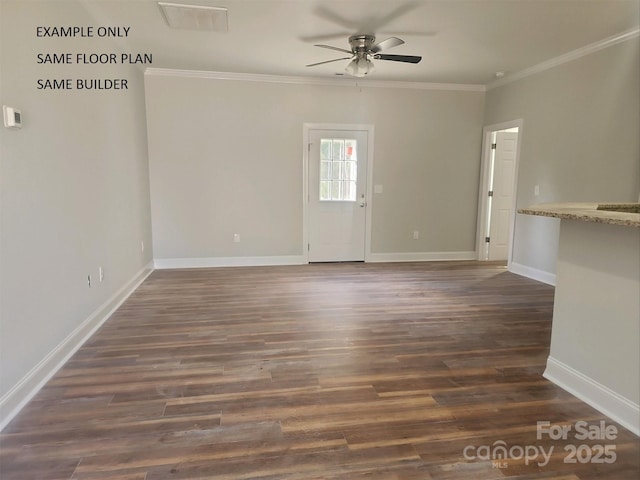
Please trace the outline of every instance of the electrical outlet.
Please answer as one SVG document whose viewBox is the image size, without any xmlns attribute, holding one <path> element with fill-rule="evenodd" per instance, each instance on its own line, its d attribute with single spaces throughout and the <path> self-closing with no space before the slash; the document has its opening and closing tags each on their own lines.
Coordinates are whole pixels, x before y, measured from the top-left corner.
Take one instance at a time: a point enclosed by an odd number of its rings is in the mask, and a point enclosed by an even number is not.
<svg viewBox="0 0 640 480">
<path fill-rule="evenodd" d="M 539 185 L 535 185 L 534 188 L 534 196 L 539 196 Z"/>
<path fill-rule="evenodd" d="M 92 279 L 90 273 L 87 277 L 88 287 L 91 288 L 92 284 Z"/>
<path fill-rule="evenodd" d="M 100 266 L 98 269 L 99 275 L 99 281 L 102 282 L 104 281 L 104 272 L 103 267 Z"/>
<path fill-rule="evenodd" d="M 141 245 L 141 252 L 144 253 L 145 247 L 144 242 L 142 239 L 140 243 Z"/>
<path fill-rule="evenodd" d="M 240 241 L 240 235 L 236 233 L 233 236 L 233 242 L 235 243 L 239 243 Z"/>
<path fill-rule="evenodd" d="M 415 230 L 413 232 L 413 239 L 415 240 L 419 239 L 419 231 Z"/>
</svg>

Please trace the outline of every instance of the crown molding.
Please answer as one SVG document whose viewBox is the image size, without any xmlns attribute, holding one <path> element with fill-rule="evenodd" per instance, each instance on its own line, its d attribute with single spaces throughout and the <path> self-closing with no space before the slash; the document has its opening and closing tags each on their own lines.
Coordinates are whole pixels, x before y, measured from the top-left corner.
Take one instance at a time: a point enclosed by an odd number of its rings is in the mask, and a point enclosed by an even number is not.
<svg viewBox="0 0 640 480">
<path fill-rule="evenodd" d="M 412 82 L 382 81 L 378 80 L 342 78 L 331 79 L 315 77 L 270 75 L 263 74 L 203 71 L 157 68 L 147 68 L 144 76 L 163 76 L 222 80 L 247 81 L 267 83 L 331 86 L 369 88 L 383 88 L 406 89 L 485 92 L 487 88 L 483 85 L 471 84 L 460 84 Z"/>
<path fill-rule="evenodd" d="M 490 90 L 513 82 L 564 64 L 623 42 L 636 38 L 640 35 L 640 28 L 637 27 L 579 48 L 567 53 L 545 61 L 533 66 L 519 71 L 492 82 L 487 85 L 485 89 Z"/>
<path fill-rule="evenodd" d="M 162 68 L 148 68 L 144 71 L 145 76 L 162 76 L 222 80 L 247 81 L 267 83 L 366 88 L 381 88 L 454 91 L 484 92 L 542 72 L 626 41 L 640 37 L 640 28 L 636 27 L 631 29 L 579 48 L 567 53 L 505 76 L 486 85 L 474 84 L 466 84 L 392 81 L 348 78 L 327 78 L 300 76 L 292 76 L 228 72 L 189 70 Z"/>
</svg>

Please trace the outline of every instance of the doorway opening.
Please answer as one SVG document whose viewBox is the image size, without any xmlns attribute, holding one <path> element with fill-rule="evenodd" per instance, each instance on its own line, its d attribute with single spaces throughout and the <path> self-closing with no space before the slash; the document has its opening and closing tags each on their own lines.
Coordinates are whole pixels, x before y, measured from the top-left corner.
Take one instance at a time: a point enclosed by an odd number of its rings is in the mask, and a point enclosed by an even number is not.
<svg viewBox="0 0 640 480">
<path fill-rule="evenodd" d="M 521 119 L 489 126 L 483 128 L 483 147 L 482 164 L 479 191 L 479 208 L 477 228 L 478 235 L 477 240 L 478 260 L 505 261 L 510 265 L 512 258 L 514 231 L 516 215 L 517 179 L 518 164 L 523 123 Z"/>
<path fill-rule="evenodd" d="M 304 136 L 303 221 L 304 234 L 303 239 L 303 248 L 308 262 L 341 262 L 366 261 L 370 251 L 371 214 L 369 185 L 371 186 L 373 145 L 373 125 L 315 124 L 304 124 L 303 131 Z"/>
</svg>

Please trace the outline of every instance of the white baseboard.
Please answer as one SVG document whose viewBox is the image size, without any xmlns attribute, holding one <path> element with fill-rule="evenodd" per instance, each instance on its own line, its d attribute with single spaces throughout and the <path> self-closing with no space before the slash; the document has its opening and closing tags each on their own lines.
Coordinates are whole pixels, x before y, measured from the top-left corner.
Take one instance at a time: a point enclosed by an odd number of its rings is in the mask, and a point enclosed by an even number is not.
<svg viewBox="0 0 640 480">
<path fill-rule="evenodd" d="M 556 286 L 556 275 L 548 272 L 536 269 L 535 268 L 520 264 L 515 262 L 511 262 L 509 266 L 509 271 L 513 273 L 545 283 L 549 285 Z"/>
<path fill-rule="evenodd" d="M 287 256 L 213 257 L 191 258 L 164 258 L 154 259 L 154 269 L 206 268 L 221 267 L 258 266 L 299 265 L 308 264 L 308 259 L 302 255 Z M 408 262 L 431 261 L 442 261 L 475 260 L 477 255 L 475 251 L 463 252 L 425 252 L 403 253 L 372 253 L 367 256 L 366 262 Z"/>
<path fill-rule="evenodd" d="M 370 253 L 365 261 L 369 262 L 411 262 L 434 261 L 452 261 L 473 260 L 477 260 L 477 253 L 474 251 L 462 251 L 458 252 L 425 252 L 391 253 Z"/>
<path fill-rule="evenodd" d="M 620 424 L 640 437 L 640 406 L 587 376 L 567 365 L 549 356 L 543 376 L 554 383 Z"/>
<path fill-rule="evenodd" d="M 294 265 L 307 264 L 307 259 L 302 255 L 294 255 L 290 256 L 269 256 L 231 257 L 213 257 L 191 258 L 164 258 L 154 259 L 154 269 L 204 268 L 219 267 L 258 266 Z"/>
<path fill-rule="evenodd" d="M 144 267 L 128 282 L 101 305 L 31 370 L 11 389 L 0 398 L 0 432 L 7 425 L 46 383 L 131 294 L 147 277 L 153 270 L 152 264 L 150 263 Z"/>
</svg>

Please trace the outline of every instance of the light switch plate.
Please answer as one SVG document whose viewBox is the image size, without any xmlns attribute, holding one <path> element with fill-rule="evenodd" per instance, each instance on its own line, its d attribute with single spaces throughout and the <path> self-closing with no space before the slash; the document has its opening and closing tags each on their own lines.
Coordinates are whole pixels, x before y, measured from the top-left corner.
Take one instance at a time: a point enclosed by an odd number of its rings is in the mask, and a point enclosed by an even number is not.
<svg viewBox="0 0 640 480">
<path fill-rule="evenodd" d="M 9 106 L 3 105 L 3 110 L 4 126 L 7 128 L 22 128 L 22 120 L 21 111 Z"/>
</svg>

